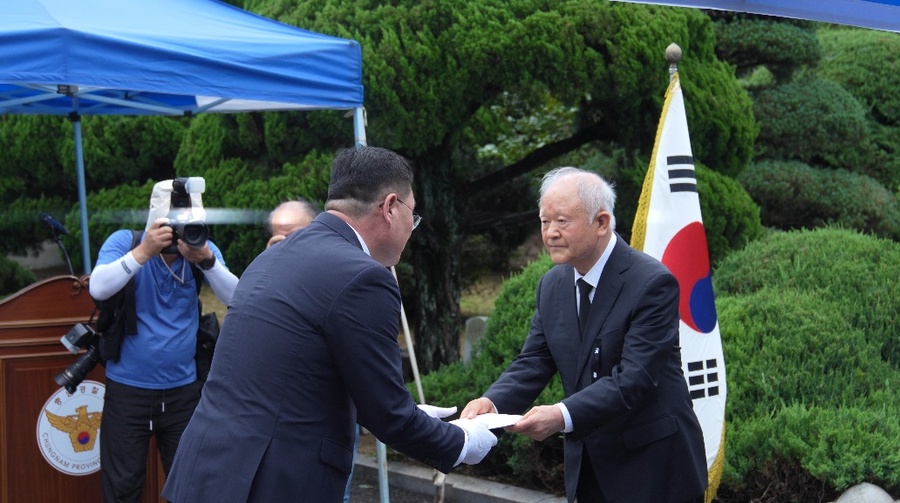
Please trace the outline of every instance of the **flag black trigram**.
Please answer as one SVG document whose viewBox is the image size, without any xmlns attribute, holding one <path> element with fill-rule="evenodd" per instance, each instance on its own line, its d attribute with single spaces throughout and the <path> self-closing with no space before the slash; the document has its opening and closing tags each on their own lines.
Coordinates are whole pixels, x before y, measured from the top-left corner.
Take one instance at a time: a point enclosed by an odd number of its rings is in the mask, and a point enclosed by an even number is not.
<svg viewBox="0 0 900 503">
<path fill-rule="evenodd" d="M 693 157 L 685 155 L 679 156 L 667 156 L 668 177 L 671 192 L 698 192 Z"/>
<path fill-rule="evenodd" d="M 710 359 L 698 361 L 688 362 L 688 381 L 691 398 L 695 400 L 697 399 L 715 396 L 719 394 L 719 378 L 718 371 L 719 367 L 716 359 Z"/>
</svg>

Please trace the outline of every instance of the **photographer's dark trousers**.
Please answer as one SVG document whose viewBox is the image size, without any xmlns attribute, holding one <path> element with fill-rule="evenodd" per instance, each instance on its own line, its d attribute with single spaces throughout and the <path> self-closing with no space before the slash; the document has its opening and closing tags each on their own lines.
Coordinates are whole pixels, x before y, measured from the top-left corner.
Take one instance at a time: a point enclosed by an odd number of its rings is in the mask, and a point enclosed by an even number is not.
<svg viewBox="0 0 900 503">
<path fill-rule="evenodd" d="M 104 503 L 140 503 L 145 480 L 150 437 L 155 437 L 165 473 L 168 474 L 179 441 L 200 398 L 201 382 L 166 390 L 153 390 L 129 386 L 107 379 L 101 428 L 101 463 Z M 155 500 L 159 495 L 152 495 Z"/>
</svg>

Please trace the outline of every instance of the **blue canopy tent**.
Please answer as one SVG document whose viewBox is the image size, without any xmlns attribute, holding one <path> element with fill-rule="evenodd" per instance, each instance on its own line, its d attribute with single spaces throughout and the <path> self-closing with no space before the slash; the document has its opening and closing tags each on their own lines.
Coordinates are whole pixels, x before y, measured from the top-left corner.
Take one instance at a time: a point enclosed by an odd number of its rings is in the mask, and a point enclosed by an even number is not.
<svg viewBox="0 0 900 503">
<path fill-rule="evenodd" d="M 117 0 L 5 0 L 0 8 L 0 114 L 66 115 L 74 124 L 84 267 L 85 274 L 91 271 L 80 117 L 86 115 L 185 115 L 255 111 L 336 109 L 353 110 L 355 142 L 359 145 L 365 144 L 361 50 L 357 42 L 303 30 L 256 15 L 215 0 L 155 0 L 151 2 L 124 2 Z"/>
<path fill-rule="evenodd" d="M 900 0 L 613 0 L 624 2 L 649 4 L 742 12 L 839 24 L 900 33 Z"/>
</svg>

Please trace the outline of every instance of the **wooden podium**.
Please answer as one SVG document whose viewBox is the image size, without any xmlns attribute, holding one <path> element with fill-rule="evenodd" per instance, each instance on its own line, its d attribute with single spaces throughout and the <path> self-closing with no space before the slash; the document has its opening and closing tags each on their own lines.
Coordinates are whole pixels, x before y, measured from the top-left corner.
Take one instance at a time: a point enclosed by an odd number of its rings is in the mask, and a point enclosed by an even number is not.
<svg viewBox="0 0 900 503">
<path fill-rule="evenodd" d="M 86 377 L 74 394 L 69 394 L 53 379 L 84 353 L 73 355 L 59 340 L 77 323 L 87 324 L 95 308 L 87 288 L 88 277 L 58 276 L 40 281 L 0 301 L 0 472 L 0 503 L 95 503 L 103 501 L 99 463 L 99 423 L 105 379 L 103 366 L 98 364 Z M 159 496 L 165 478 L 155 448 L 151 445 L 146 486 L 143 501 L 149 503 L 164 501 Z"/>
</svg>

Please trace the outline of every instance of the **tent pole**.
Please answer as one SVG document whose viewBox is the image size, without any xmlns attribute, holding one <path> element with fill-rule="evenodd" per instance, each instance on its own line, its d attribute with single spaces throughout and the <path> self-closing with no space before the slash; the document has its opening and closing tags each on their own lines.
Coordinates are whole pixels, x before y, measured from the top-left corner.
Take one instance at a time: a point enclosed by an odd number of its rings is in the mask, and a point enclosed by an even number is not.
<svg viewBox="0 0 900 503">
<path fill-rule="evenodd" d="M 77 173 L 78 193 L 80 212 L 80 219 L 82 235 L 82 242 L 83 266 L 84 274 L 90 274 L 91 270 L 90 263 L 90 253 L 86 199 L 85 179 L 83 158 L 82 139 L 81 120 L 80 115 L 76 112 L 72 112 L 68 118 L 73 123 L 75 140 L 76 164 Z"/>
<path fill-rule="evenodd" d="M 357 107 L 353 109 L 355 144 L 358 147 L 366 146 L 367 144 L 365 128 L 367 124 L 365 111 L 364 107 Z"/>
</svg>

